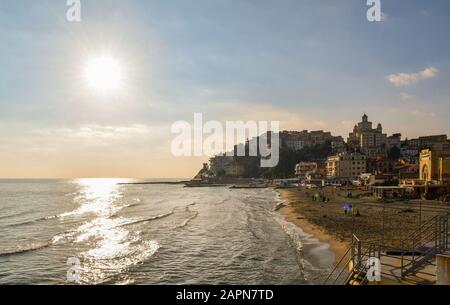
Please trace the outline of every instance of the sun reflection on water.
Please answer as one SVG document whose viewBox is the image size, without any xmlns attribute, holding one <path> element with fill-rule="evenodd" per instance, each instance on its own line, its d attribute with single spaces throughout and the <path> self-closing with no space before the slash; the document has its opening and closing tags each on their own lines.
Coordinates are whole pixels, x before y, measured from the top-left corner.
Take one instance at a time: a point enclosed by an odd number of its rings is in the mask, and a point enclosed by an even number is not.
<svg viewBox="0 0 450 305">
<path fill-rule="evenodd" d="M 114 202 L 123 197 L 121 190 L 121 183 L 125 183 L 129 181 L 128 179 L 79 179 L 74 182 L 80 189 L 78 196 L 75 197 L 75 202 L 79 204 L 79 208 L 74 211 L 63 214 L 62 217 L 76 216 L 91 213 L 101 216 L 107 216 L 115 213 L 122 207 L 114 205 Z"/>
<path fill-rule="evenodd" d="M 83 260 L 82 282 L 91 284 L 102 283 L 110 278 L 121 274 L 126 269 L 143 261 L 154 254 L 160 247 L 156 241 L 150 240 L 142 240 L 140 231 L 130 231 L 126 224 L 130 223 L 132 219 L 116 216 L 117 212 L 129 206 L 123 199 L 123 184 L 130 181 L 125 179 L 80 179 L 75 182 L 80 188 L 79 192 L 74 201 L 79 205 L 78 209 L 61 216 L 68 217 L 75 217 L 83 215 L 90 215 L 95 217 L 78 227 L 74 242 L 83 246 L 84 250 L 80 255 Z"/>
</svg>

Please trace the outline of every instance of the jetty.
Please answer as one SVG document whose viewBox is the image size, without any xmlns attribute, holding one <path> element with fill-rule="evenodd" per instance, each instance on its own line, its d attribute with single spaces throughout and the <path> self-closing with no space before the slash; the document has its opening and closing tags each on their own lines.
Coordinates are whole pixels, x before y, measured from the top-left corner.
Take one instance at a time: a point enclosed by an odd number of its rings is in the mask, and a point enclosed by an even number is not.
<svg viewBox="0 0 450 305">
<path fill-rule="evenodd" d="M 123 183 L 119 183 L 119 185 L 182 185 L 188 182 L 189 181 L 158 181 L 154 182 L 137 182 Z"/>
<path fill-rule="evenodd" d="M 234 185 L 229 188 L 231 189 L 266 189 L 270 187 L 267 185 Z"/>
</svg>

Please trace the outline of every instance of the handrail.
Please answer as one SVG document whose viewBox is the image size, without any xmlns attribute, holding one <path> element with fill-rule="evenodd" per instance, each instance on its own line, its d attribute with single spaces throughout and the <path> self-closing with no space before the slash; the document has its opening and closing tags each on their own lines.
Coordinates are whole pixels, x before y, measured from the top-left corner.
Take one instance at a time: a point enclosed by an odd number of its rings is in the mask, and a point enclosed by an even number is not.
<svg viewBox="0 0 450 305">
<path fill-rule="evenodd" d="M 332 280 L 331 284 L 333 285 L 340 279 L 344 272 L 351 262 L 353 262 L 353 269 L 355 266 L 355 258 L 357 257 L 361 257 L 361 243 L 362 243 L 359 238 L 355 235 L 352 235 L 352 242 L 346 252 L 342 257 L 339 262 L 335 265 L 333 269 L 323 283 L 323 285 L 327 285 L 327 284 L 330 279 Z M 339 271 L 338 275 L 333 279 L 332 278 L 338 268 L 342 268 Z M 351 254 L 350 255 L 349 259 L 345 261 L 345 264 L 343 264 L 344 261 L 349 254 Z M 356 250 L 355 252 L 355 248 L 357 248 Z"/>
<path fill-rule="evenodd" d="M 414 231 L 411 235 L 405 238 L 405 239 L 409 240 L 410 239 L 412 240 L 421 235 L 421 233 L 427 229 L 435 223 L 437 218 L 441 216 L 442 215 L 436 215 L 424 223 L 423 223 L 419 229 Z"/>
<path fill-rule="evenodd" d="M 402 252 L 401 274 L 402 278 L 408 274 L 413 272 L 423 264 L 431 254 L 435 254 L 445 250 L 449 247 L 448 242 L 448 233 L 449 217 L 449 213 L 441 215 L 437 215 L 421 227 L 412 240 L 412 251 L 413 255 L 411 260 L 405 265 Z M 434 241 L 435 242 L 434 247 L 424 251 L 419 251 L 417 255 L 415 251 Z"/>
<path fill-rule="evenodd" d="M 368 241 L 363 241 L 353 234 L 351 244 L 345 253 L 322 284 L 326 285 L 330 280 L 331 284 L 335 284 L 339 281 L 347 267 L 352 262 L 352 268 L 346 279 L 345 284 L 349 284 L 352 279 L 359 279 L 362 274 L 368 270 L 367 260 L 371 255 L 376 256 L 378 250 L 378 257 L 389 256 L 388 254 L 383 255 L 382 251 L 388 251 L 388 249 L 399 252 L 399 259 L 401 259 L 401 274 L 402 278 L 408 274 L 415 271 L 429 260 L 431 254 L 439 253 L 450 249 L 449 223 L 450 213 L 436 215 L 429 219 L 405 238 L 394 238 L 387 240 L 401 242 L 401 247 L 395 247 L 380 243 L 382 239 L 375 239 Z M 436 243 L 430 248 L 420 249 L 434 241 Z M 336 278 L 331 278 L 341 266 L 342 267 Z M 412 256 L 405 256 L 410 252 Z M 364 277 L 362 283 L 366 282 Z M 365 246 L 363 252 L 363 242 Z M 346 260 L 350 252 L 350 257 Z"/>
<path fill-rule="evenodd" d="M 346 282 L 350 281 L 352 277 L 355 277 L 356 279 L 360 276 L 361 276 L 363 272 L 366 272 L 368 268 L 367 266 L 367 262 L 366 260 L 364 264 L 362 259 L 358 262 L 358 264 L 355 268 L 358 272 L 358 273 L 350 275 Z M 371 244 L 368 249 L 362 256 L 362 258 L 363 258 L 367 256 L 367 258 L 369 258 L 371 257 L 372 249 L 374 252 L 373 245 Z M 365 275 L 364 279 L 367 277 L 367 273 L 366 276 Z"/>
<path fill-rule="evenodd" d="M 336 264 L 335 265 L 333 269 L 329 274 L 328 276 L 323 283 L 324 284 L 326 284 L 331 277 L 334 272 L 342 263 L 347 255 L 348 255 L 352 248 L 350 247 L 349 247 L 346 252 L 342 257 L 338 263 Z"/>
</svg>

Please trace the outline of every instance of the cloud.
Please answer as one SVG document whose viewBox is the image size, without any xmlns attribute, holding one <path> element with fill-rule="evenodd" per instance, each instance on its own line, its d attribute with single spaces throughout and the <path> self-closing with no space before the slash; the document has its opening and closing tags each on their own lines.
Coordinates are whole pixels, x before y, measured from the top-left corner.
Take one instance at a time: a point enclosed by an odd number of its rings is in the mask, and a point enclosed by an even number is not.
<svg viewBox="0 0 450 305">
<path fill-rule="evenodd" d="M 353 121 L 351 120 L 345 120 L 341 121 L 341 124 L 344 125 L 349 126 L 353 125 Z"/>
<path fill-rule="evenodd" d="M 328 123 L 324 120 L 318 120 L 314 119 L 315 116 L 302 109 L 297 109 L 278 107 L 271 105 L 262 103 L 258 104 L 239 101 L 223 101 L 216 104 L 217 117 L 215 118 L 224 121 L 237 121 L 241 120 L 245 122 L 252 121 L 280 122 L 280 130 L 303 130 L 308 129 L 312 130 L 319 129 L 324 129 L 328 128 Z M 214 117 L 209 117 L 210 119 L 214 119 Z"/>
<path fill-rule="evenodd" d="M 74 128 L 63 127 L 59 128 L 53 128 L 37 129 L 33 130 L 34 134 L 49 138 L 70 140 L 85 141 L 90 141 L 95 144 L 110 143 L 113 141 L 120 141 L 137 137 L 149 135 L 151 132 L 151 127 L 141 124 L 135 124 L 127 126 L 104 126 L 96 124 L 87 124 L 89 125 L 84 125 Z"/>
<path fill-rule="evenodd" d="M 412 85 L 419 82 L 420 81 L 434 78 L 439 73 L 438 69 L 437 69 L 433 67 L 428 67 L 422 71 L 415 73 L 407 74 L 409 73 L 403 73 L 391 74 L 385 77 L 392 84 L 397 87 L 404 87 Z"/>
<path fill-rule="evenodd" d="M 415 100 L 416 97 L 413 95 L 411 95 L 407 93 L 404 92 L 400 94 L 400 97 L 401 101 L 406 102 L 410 101 Z"/>
<path fill-rule="evenodd" d="M 432 118 L 436 116 L 437 115 L 433 112 L 422 111 L 415 109 L 410 111 L 411 115 L 422 118 Z"/>
</svg>

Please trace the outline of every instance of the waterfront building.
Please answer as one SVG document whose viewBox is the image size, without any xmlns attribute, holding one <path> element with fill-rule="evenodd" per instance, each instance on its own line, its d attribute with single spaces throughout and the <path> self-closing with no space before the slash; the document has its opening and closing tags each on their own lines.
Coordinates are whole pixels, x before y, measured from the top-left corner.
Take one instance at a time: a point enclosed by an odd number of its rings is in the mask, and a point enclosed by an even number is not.
<svg viewBox="0 0 450 305">
<path fill-rule="evenodd" d="M 353 178 L 358 178 L 361 174 L 366 173 L 366 156 L 362 154 L 358 153 L 341 153 L 336 155 L 328 157 L 327 162 L 327 178 L 332 179 Z"/>
<path fill-rule="evenodd" d="M 301 179 L 304 179 L 308 174 L 316 172 L 318 168 L 318 164 L 315 162 L 301 162 L 295 166 L 295 175 Z"/>
<path fill-rule="evenodd" d="M 419 179 L 426 181 L 450 181 L 450 149 L 443 150 L 433 149 L 423 149 L 420 154 L 420 161 L 419 168 L 420 174 Z"/>
</svg>

